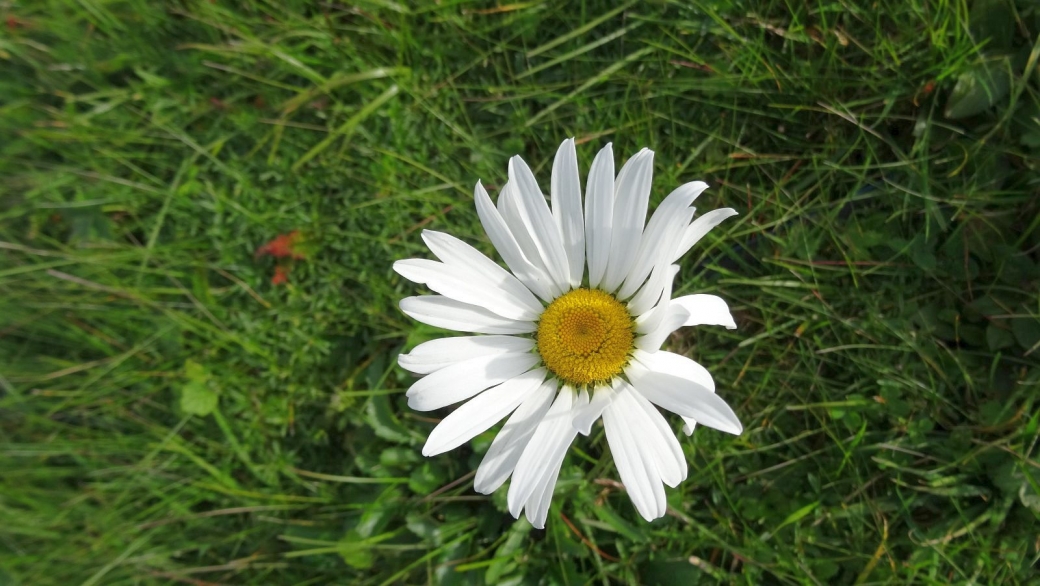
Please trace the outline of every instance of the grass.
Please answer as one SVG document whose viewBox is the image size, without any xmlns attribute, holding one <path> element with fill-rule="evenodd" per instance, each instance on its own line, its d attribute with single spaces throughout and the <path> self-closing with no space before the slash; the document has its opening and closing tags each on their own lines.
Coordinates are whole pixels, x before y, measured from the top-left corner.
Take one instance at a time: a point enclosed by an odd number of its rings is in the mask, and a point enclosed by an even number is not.
<svg viewBox="0 0 1040 586">
<path fill-rule="evenodd" d="M 0 584 L 742 584 L 1036 584 L 1040 533 L 1040 387 L 1040 207 L 1038 200 L 1040 10 L 1025 0 L 826 2 L 751 1 L 518 3 L 78 0 L 0 1 L 0 260 Z M 714 187 L 699 200 L 703 209 L 730 206 L 741 212 L 689 253 L 677 282 L 678 293 L 714 292 L 729 300 L 740 326 L 735 332 L 693 327 L 667 344 L 707 365 L 746 426 L 739 438 L 704 429 L 681 442 L 691 464 L 690 479 L 669 493 L 672 514 L 652 524 L 641 521 L 624 494 L 600 428 L 575 444 L 562 472 L 545 532 L 507 514 L 502 490 L 488 498 L 472 492 L 472 473 L 493 432 L 448 455 L 425 460 L 418 449 L 441 413 L 417 414 L 402 401 L 411 378 L 394 365 L 397 352 L 436 334 L 398 312 L 396 300 L 420 290 L 391 273 L 392 260 L 425 255 L 419 229 L 447 230 L 491 252 L 471 206 L 472 184 L 502 185 L 507 157 L 520 152 L 546 182 L 553 151 L 566 136 L 577 136 L 583 170 L 606 140 L 624 157 L 647 145 L 656 150 L 654 204 L 679 183 L 702 178 Z M 266 242 L 295 230 L 300 260 L 255 254 Z"/>
</svg>

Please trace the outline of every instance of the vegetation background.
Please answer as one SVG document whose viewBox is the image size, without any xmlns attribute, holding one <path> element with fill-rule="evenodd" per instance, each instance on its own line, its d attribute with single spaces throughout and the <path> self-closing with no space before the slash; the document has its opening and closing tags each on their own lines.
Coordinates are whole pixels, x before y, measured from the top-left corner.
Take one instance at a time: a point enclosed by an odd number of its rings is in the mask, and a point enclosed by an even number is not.
<svg viewBox="0 0 1040 586">
<path fill-rule="evenodd" d="M 781 0 L 436 2 L 239 0 L 1 0 L 0 19 L 0 585 L 94 584 L 1039 584 L 1040 520 L 1040 299 L 1040 159 L 1040 7 L 1030 0 Z M 420 290 L 391 273 L 392 260 L 425 255 L 420 228 L 448 230 L 491 252 L 471 206 L 472 184 L 502 185 L 508 156 L 521 153 L 544 182 L 558 142 L 576 136 L 583 169 L 607 140 L 622 157 L 646 145 L 657 151 L 654 204 L 679 183 L 703 178 L 713 186 L 698 203 L 741 211 L 686 257 L 676 291 L 717 293 L 730 301 L 740 328 L 687 330 L 667 343 L 708 366 L 747 427 L 739 438 L 704 429 L 681 441 L 692 466 L 689 480 L 669 493 L 670 515 L 652 524 L 639 519 L 621 487 L 600 429 L 576 444 L 563 469 L 546 531 L 535 530 L 505 512 L 503 490 L 488 498 L 471 491 L 472 473 L 494 430 L 449 455 L 424 460 L 418 449 L 441 414 L 407 410 L 402 394 L 412 379 L 394 365 L 397 352 L 438 334 L 399 313 L 396 300 Z"/>
</svg>

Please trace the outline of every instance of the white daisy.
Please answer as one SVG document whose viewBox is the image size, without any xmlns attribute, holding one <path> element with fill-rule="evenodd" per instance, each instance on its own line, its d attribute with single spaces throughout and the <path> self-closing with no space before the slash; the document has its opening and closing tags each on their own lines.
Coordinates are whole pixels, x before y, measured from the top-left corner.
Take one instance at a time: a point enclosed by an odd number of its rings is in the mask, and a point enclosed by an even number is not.
<svg viewBox="0 0 1040 586">
<path fill-rule="evenodd" d="M 583 206 L 574 140 L 562 143 L 552 166 L 549 206 L 528 165 L 518 155 L 509 160 L 508 179 L 495 206 L 479 181 L 475 187 L 476 208 L 484 229 L 509 271 L 452 235 L 428 230 L 421 235 L 438 260 L 412 259 L 395 262 L 394 270 L 440 294 L 405 298 L 399 305 L 406 314 L 428 325 L 481 335 L 444 338 L 426 342 L 399 357 L 400 366 L 422 376 L 407 392 L 409 406 L 423 412 L 468 400 L 437 424 L 422 451 L 428 457 L 459 447 L 509 415 L 478 468 L 474 485 L 478 493 L 491 494 L 512 476 L 508 494 L 509 511 L 518 518 L 522 509 L 533 526 L 543 528 L 562 460 L 577 433 L 587 434 L 600 417 L 621 479 L 639 514 L 650 521 L 666 514 L 665 484 L 673 488 L 687 476 L 687 463 L 677 439 L 657 407 L 681 415 L 687 436 L 697 423 L 735 435 L 743 428 L 731 408 L 717 395 L 711 374 L 695 360 L 659 349 L 668 335 L 683 325 L 717 325 L 736 328 L 725 301 L 709 294 L 671 298 L 672 281 L 679 267 L 673 264 L 712 228 L 737 212 L 725 207 L 694 218 L 693 200 L 708 186 L 702 182 L 685 183 L 666 197 L 644 227 L 651 185 L 653 152 L 645 148 L 632 157 L 615 177 L 611 144 L 599 151 L 589 173 Z"/>
</svg>

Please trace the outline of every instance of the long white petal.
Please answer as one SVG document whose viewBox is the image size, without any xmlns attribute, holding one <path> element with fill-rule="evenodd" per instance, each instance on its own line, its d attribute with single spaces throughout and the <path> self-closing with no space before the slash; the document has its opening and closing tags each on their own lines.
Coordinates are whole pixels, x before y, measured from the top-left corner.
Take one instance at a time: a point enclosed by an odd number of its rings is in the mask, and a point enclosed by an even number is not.
<svg viewBox="0 0 1040 586">
<path fill-rule="evenodd" d="M 473 489 L 482 494 L 489 494 L 495 491 L 508 479 L 539 424 L 551 406 L 557 388 L 555 378 L 544 381 L 536 390 L 527 397 L 510 417 L 496 436 L 478 467 Z"/>
<path fill-rule="evenodd" d="M 523 507 L 528 504 L 529 500 L 544 484 L 553 471 L 560 466 L 567 449 L 577 432 L 572 425 L 572 405 L 576 396 L 572 389 L 564 388 L 558 394 L 552 406 L 543 418 L 516 465 L 507 496 L 509 511 L 517 519 Z"/>
<path fill-rule="evenodd" d="M 659 517 L 657 490 L 663 491 L 663 487 L 656 487 L 650 477 L 647 465 L 655 466 L 651 463 L 645 461 L 639 449 L 637 435 L 631 427 L 628 416 L 620 401 L 614 400 L 607 407 L 603 413 L 604 427 L 609 447 L 621 479 L 631 500 L 639 513 L 644 519 L 651 521 Z"/>
<path fill-rule="evenodd" d="M 425 284 L 432 290 L 454 300 L 482 307 L 500 316 L 514 320 L 535 321 L 541 313 L 541 306 L 525 287 L 517 283 L 527 293 L 538 308 L 534 309 L 524 302 L 523 298 L 485 278 L 471 268 L 463 267 L 425 259 L 408 259 L 396 261 L 392 268 L 403 277 L 413 282 Z"/>
<path fill-rule="evenodd" d="M 661 303 L 669 300 L 674 279 L 679 270 L 679 265 L 660 265 L 655 268 L 650 277 L 641 289 L 627 304 L 630 313 L 638 318 L 648 319 L 645 314 L 655 310 Z"/>
<path fill-rule="evenodd" d="M 706 213 L 696 219 L 687 229 L 676 252 L 675 260 L 680 258 L 705 235 L 713 228 L 726 219 L 739 214 L 733 208 L 721 208 Z"/>
<path fill-rule="evenodd" d="M 441 338 L 428 341 L 418 345 L 409 352 L 399 355 L 398 362 L 400 366 L 416 374 L 428 374 L 455 363 L 477 357 L 509 353 L 519 353 L 530 351 L 535 344 L 532 339 L 502 335 L 486 335 L 484 336 L 466 336 Z"/>
<path fill-rule="evenodd" d="M 671 265 L 674 251 L 682 235 L 682 231 L 693 215 L 694 211 L 691 207 L 677 212 L 673 215 L 673 221 L 666 224 L 660 231 L 644 234 L 644 243 L 649 242 L 651 247 L 657 252 L 648 259 L 653 271 L 661 275 L 663 270 L 679 265 Z M 638 275 L 638 280 L 627 281 L 619 292 L 618 297 L 623 299 L 635 292 L 639 291 L 633 298 L 633 305 L 638 307 L 640 299 L 646 299 L 648 294 L 651 299 L 655 292 L 661 289 L 663 284 L 660 279 L 651 272 L 651 278 L 644 281 L 647 270 L 638 270 L 634 266 L 632 271 Z"/>
<path fill-rule="evenodd" d="M 674 488 L 687 477 L 688 467 L 685 456 L 673 432 L 660 412 L 643 395 L 633 390 L 625 394 L 633 401 L 632 409 L 642 409 L 645 418 L 641 428 L 652 445 L 651 453 L 655 459 L 660 476 L 664 483 Z"/>
<path fill-rule="evenodd" d="M 551 470 L 551 474 L 544 479 L 525 505 L 525 515 L 532 526 L 538 529 L 544 529 L 544 527 L 551 501 L 562 464 L 562 456 Z"/>
<path fill-rule="evenodd" d="M 672 303 L 675 303 L 683 307 L 690 313 L 690 317 L 684 322 L 683 326 L 710 325 L 724 326 L 728 329 L 736 329 L 736 324 L 725 301 L 718 296 L 703 294 L 695 294 L 672 299 Z"/>
<path fill-rule="evenodd" d="M 592 288 L 598 287 L 605 273 L 610 256 L 614 201 L 614 189 L 615 179 L 612 146 L 609 142 L 595 157 L 589 173 L 586 189 L 585 212 L 586 254 L 589 271 L 589 283 Z"/>
<path fill-rule="evenodd" d="M 678 443 L 671 431 L 667 429 L 667 424 L 662 421 L 667 437 L 662 436 L 659 429 L 636 399 L 637 392 L 627 382 L 619 386 L 618 399 L 616 407 L 625 417 L 630 433 L 655 497 L 656 517 L 663 517 L 668 506 L 663 484 L 667 483 L 675 487 L 682 479 L 682 472 L 672 447 L 668 442 L 669 437 L 675 444 L 675 449 L 681 452 L 678 448 Z M 659 419 L 661 414 L 654 410 Z"/>
<path fill-rule="evenodd" d="M 669 264 L 675 260 L 674 253 L 681 240 L 682 236 L 692 217 L 692 209 L 689 217 L 685 216 L 691 203 L 708 187 L 706 183 L 698 181 L 681 185 L 666 197 L 657 208 L 644 229 L 639 251 L 637 258 L 617 295 L 624 300 L 632 295 L 645 280 L 653 268 L 662 262 Z M 659 257 L 667 257 L 660 261 Z"/>
<path fill-rule="evenodd" d="M 546 520 L 552 497 L 566 451 L 566 446 L 570 445 L 576 434 L 570 430 L 563 430 L 562 437 L 558 439 L 565 448 L 561 451 L 554 452 L 552 460 L 546 462 L 534 489 L 524 505 L 525 516 L 535 528 L 543 529 Z M 576 395 L 570 410 L 572 418 L 576 412 L 588 404 L 589 400 L 588 394 L 584 390 Z M 573 390 L 565 386 L 560 392 L 569 394 L 574 392 Z"/>
<path fill-rule="evenodd" d="M 576 411 L 573 423 L 576 430 L 583 435 L 589 435 L 592 425 L 598 420 L 609 403 L 613 395 L 608 387 L 602 386 L 596 388 L 593 392 L 591 399 L 588 403 Z M 615 385 L 622 379 L 618 378 L 614 382 Z"/>
<path fill-rule="evenodd" d="M 492 243 L 514 275 L 544 301 L 549 302 L 556 297 L 549 285 L 550 281 L 546 275 L 526 258 L 522 250 L 499 211 L 494 205 L 479 180 L 474 189 L 475 206 L 482 225 Z"/>
<path fill-rule="evenodd" d="M 679 306 L 669 304 L 665 310 L 664 318 L 656 328 L 644 335 L 636 338 L 634 345 L 636 348 L 650 352 L 658 351 L 665 340 L 669 335 L 680 327 L 688 317 L 688 312 L 683 308 Z"/>
<path fill-rule="evenodd" d="M 404 298 L 400 302 L 400 309 L 406 314 L 420 322 L 437 327 L 458 331 L 466 332 L 496 334 L 517 334 L 533 332 L 536 328 L 535 323 L 528 321 L 520 321 L 503 317 L 477 306 L 461 302 L 438 295 L 428 295 Z"/>
<path fill-rule="evenodd" d="M 567 256 L 569 271 L 569 281 L 571 288 L 579 287 L 583 278 L 585 259 L 585 239 L 580 180 L 576 152 L 573 138 L 563 141 L 558 150 L 552 168 L 550 191 L 552 212 L 562 236 Z"/>
<path fill-rule="evenodd" d="M 743 429 L 739 420 L 725 401 L 704 387 L 692 381 L 664 373 L 651 372 L 634 361 L 626 368 L 625 373 L 636 390 L 653 403 L 680 416 L 694 418 L 697 423 L 739 436 Z"/>
<path fill-rule="evenodd" d="M 474 280 L 482 280 L 501 290 L 533 312 L 540 313 L 544 308 L 532 292 L 514 275 L 470 245 L 455 237 L 445 233 L 429 230 L 423 230 L 422 237 L 434 255 L 446 264 L 466 269 Z"/>
<path fill-rule="evenodd" d="M 707 369 L 695 361 L 687 357 L 669 351 L 648 352 L 637 349 L 633 352 L 633 358 L 651 371 L 665 373 L 687 379 L 715 393 L 716 387 L 713 378 Z"/>
<path fill-rule="evenodd" d="M 651 371 L 674 375 L 691 381 L 714 393 L 716 388 L 713 378 L 707 369 L 692 359 L 672 352 L 662 351 L 651 353 L 636 349 L 633 353 L 633 358 Z M 684 422 L 683 431 L 687 436 L 691 436 L 696 426 L 696 420 L 690 417 L 682 417 Z"/>
<path fill-rule="evenodd" d="M 535 267 L 540 278 L 544 279 L 554 299 L 565 291 L 547 263 L 545 253 L 541 250 L 532 226 L 525 216 L 521 194 L 515 182 L 507 181 L 500 193 L 498 201 L 498 210 L 523 253 L 524 257 Z"/>
<path fill-rule="evenodd" d="M 665 273 L 663 268 L 655 270 L 659 275 L 652 275 L 651 279 L 640 293 L 629 302 L 628 307 L 631 314 L 636 316 L 635 320 L 637 333 L 644 334 L 656 329 L 667 313 L 670 303 L 670 297 L 675 275 L 679 272 L 679 265 L 670 265 Z M 663 272 L 665 279 L 659 278 Z"/>
<path fill-rule="evenodd" d="M 521 194 L 515 182 L 509 179 L 500 191 L 497 203 L 497 208 L 524 255 L 529 262 L 551 278 L 553 277 L 547 266 L 545 257 L 540 250 L 531 229 L 523 216 L 521 205 Z"/>
<path fill-rule="evenodd" d="M 461 406 L 441 421 L 431 433 L 422 451 L 424 456 L 433 456 L 458 447 L 491 427 L 514 410 L 532 393 L 541 385 L 546 375 L 545 368 L 538 368 L 510 379 L 481 393 Z"/>
<path fill-rule="evenodd" d="M 590 397 L 587 388 L 582 388 L 578 393 L 575 402 L 572 406 L 572 411 L 576 414 L 582 409 L 583 409 L 588 405 L 590 401 Z"/>
<path fill-rule="evenodd" d="M 609 292 L 614 292 L 629 273 L 639 251 L 652 182 L 653 158 L 653 150 L 643 149 L 629 160 L 621 169 L 616 182 L 610 257 L 605 275 L 600 287 Z"/>
<path fill-rule="evenodd" d="M 409 407 L 418 411 L 428 411 L 438 409 L 466 399 L 486 389 L 504 382 L 529 370 L 539 362 L 539 357 L 532 353 L 521 353 L 477 357 L 439 370 L 420 379 L 413 384 L 406 393 Z"/>
<path fill-rule="evenodd" d="M 508 165 L 510 182 L 516 186 L 520 215 L 546 265 L 547 270 L 561 290 L 567 290 L 570 284 L 568 259 L 559 227 L 554 219 L 544 196 L 531 170 L 520 156 L 512 156 Z"/>
</svg>

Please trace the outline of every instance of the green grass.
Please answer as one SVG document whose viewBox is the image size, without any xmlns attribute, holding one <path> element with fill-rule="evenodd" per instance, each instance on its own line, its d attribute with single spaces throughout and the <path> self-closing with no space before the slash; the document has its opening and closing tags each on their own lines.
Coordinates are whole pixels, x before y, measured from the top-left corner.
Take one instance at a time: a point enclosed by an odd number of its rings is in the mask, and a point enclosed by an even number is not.
<svg viewBox="0 0 1040 586">
<path fill-rule="evenodd" d="M 823 2 L 729 0 L 632 2 L 615 11 L 611 2 L 422 3 L 189 0 L 14 0 L 0 3 L 0 420 L 0 584 L 82 584 L 1037 584 L 1040 552 L 1040 300 L 1040 212 L 1037 171 L 1040 166 L 1040 9 L 1026 0 Z M 564 466 L 545 532 L 507 515 L 503 490 L 488 498 L 472 492 L 472 473 L 495 430 L 450 454 L 425 460 L 418 451 L 440 413 L 413 413 L 402 398 L 412 378 L 394 365 L 397 352 L 437 334 L 398 312 L 396 301 L 419 290 L 390 271 L 394 259 L 425 255 L 420 228 L 447 230 L 491 252 L 472 207 L 472 185 L 501 186 L 508 156 L 521 153 L 545 183 L 556 145 L 577 136 L 583 170 L 606 140 L 624 157 L 647 145 L 656 151 L 654 204 L 679 183 L 703 178 L 713 186 L 698 203 L 741 211 L 686 256 L 676 291 L 717 293 L 730 301 L 740 328 L 685 330 L 667 344 L 707 365 L 746 426 L 739 438 L 704 429 L 681 441 L 691 465 L 690 479 L 669 493 L 672 514 L 650 525 L 639 518 L 621 488 L 600 426 L 576 443 Z M 296 229 L 308 258 L 292 262 L 286 285 L 271 284 L 277 261 L 254 253 L 267 241 Z"/>
</svg>

